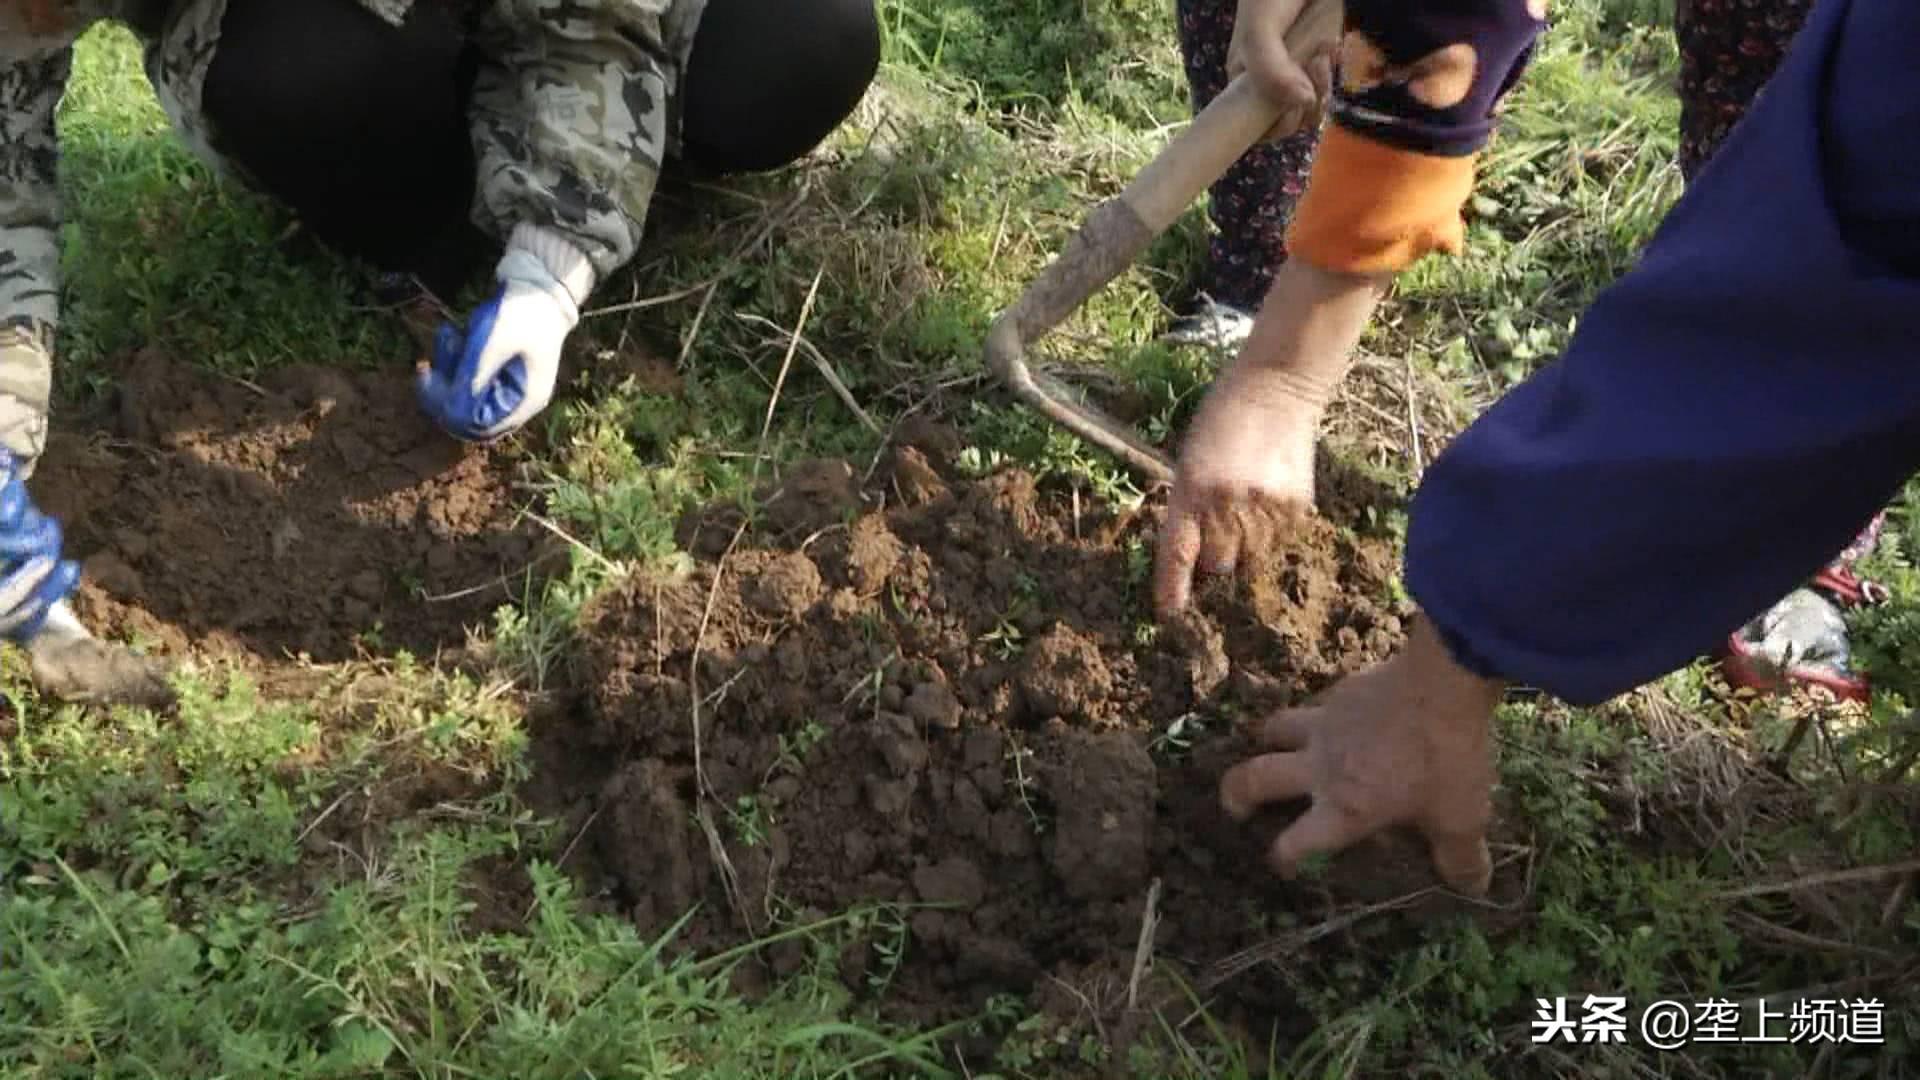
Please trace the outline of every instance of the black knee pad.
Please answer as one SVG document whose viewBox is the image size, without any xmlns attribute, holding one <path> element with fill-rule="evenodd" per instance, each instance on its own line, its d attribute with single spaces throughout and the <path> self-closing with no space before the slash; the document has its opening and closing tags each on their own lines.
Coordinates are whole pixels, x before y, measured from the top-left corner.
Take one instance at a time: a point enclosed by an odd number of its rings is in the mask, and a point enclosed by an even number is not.
<svg viewBox="0 0 1920 1080">
<path fill-rule="evenodd" d="M 466 113 L 474 66 L 450 4 L 416 2 L 405 25 L 394 27 L 369 14 L 354 0 L 230 0 L 203 90 L 204 107 L 223 152 L 233 158 L 273 196 L 289 206 L 324 242 L 387 268 L 404 270 L 469 215 L 475 167 Z"/>
<path fill-rule="evenodd" d="M 689 164 L 719 172 L 756 172 L 781 167 L 809 153 L 847 118 L 869 87 L 878 69 L 881 42 L 875 0 L 709 0 L 693 43 L 682 95 L 682 139 Z"/>
</svg>

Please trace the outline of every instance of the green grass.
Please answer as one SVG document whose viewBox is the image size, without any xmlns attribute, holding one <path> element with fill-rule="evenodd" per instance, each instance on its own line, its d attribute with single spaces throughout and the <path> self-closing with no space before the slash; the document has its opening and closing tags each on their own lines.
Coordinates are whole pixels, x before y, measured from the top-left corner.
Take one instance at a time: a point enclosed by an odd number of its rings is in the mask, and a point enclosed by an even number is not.
<svg viewBox="0 0 1920 1080">
<path fill-rule="evenodd" d="M 891 925 L 887 913 L 853 912 L 791 931 L 806 955 L 798 975 L 752 1001 L 734 992 L 734 954 L 695 958 L 635 934 L 534 856 L 555 839 L 510 792 L 527 768 L 518 696 L 400 659 L 260 688 L 218 674 L 192 678 L 178 718 L 51 708 L 16 671 L 7 683 L 13 729 L 0 743 L 0 1057 L 1 1077 L 869 1076 L 939 1074 L 943 1033 L 895 1027 L 847 999 L 833 962 L 855 926 Z M 826 453 L 866 460 L 880 444 L 802 352 L 768 407 L 794 327 L 882 428 L 911 410 L 943 411 L 963 423 L 972 462 L 1017 459 L 1107 498 L 1135 494 L 1113 463 L 982 391 L 981 336 L 1099 199 L 1113 193 L 1157 149 L 1187 108 L 1168 0 L 905 0 L 887 3 L 883 84 L 819 162 L 708 192 L 668 185 L 641 258 L 594 302 L 660 301 L 588 318 L 578 336 L 575 385 L 542 423 L 552 447 L 537 464 L 547 514 L 589 548 L 545 591 L 499 613 L 490 643 L 522 691 L 554 684 L 581 606 L 626 567 L 677 560 L 672 520 L 694 502 L 743 493 L 768 462 Z M 1756 765 L 1789 745 L 1801 716 L 1790 703 L 1727 697 L 1698 669 L 1600 711 L 1521 703 L 1502 711 L 1503 799 L 1531 832 L 1503 851 L 1503 877 L 1527 885 L 1508 912 L 1424 926 L 1377 918 L 1292 957 L 1289 984 L 1317 1031 L 1302 1044 L 1234 1031 L 1201 1007 L 1165 1010 L 1125 1062 L 1142 1076 L 1349 1076 L 1409 1070 L 1500 1075 L 1798 1075 L 1814 1060 L 1804 1048 L 1713 1047 L 1642 1057 L 1615 1047 L 1528 1048 L 1533 997 L 1565 993 L 1750 999 L 1888 971 L 1871 951 L 1920 947 L 1920 905 L 1855 911 L 1861 892 L 1840 887 L 1719 896 L 1737 887 L 1912 854 L 1910 702 L 1920 699 L 1920 486 L 1896 505 L 1891 540 L 1875 565 L 1896 601 L 1857 619 L 1862 653 L 1883 690 L 1864 721 L 1824 714 L 1781 782 Z M 1410 439 L 1362 407 L 1404 415 L 1409 386 L 1429 437 L 1439 437 L 1561 348 L 1581 307 L 1627 264 L 1677 193 L 1673 44 L 1659 3 L 1566 0 L 1484 166 L 1466 257 L 1428 262 L 1406 277 L 1367 345 L 1376 356 L 1331 426 L 1377 437 L 1343 446 L 1404 486 L 1416 465 Z M 361 309 L 353 269 L 286 239 L 278 213 L 216 181 L 168 136 L 125 33 L 97 32 L 85 42 L 63 116 L 69 296 L 59 382 L 67 405 L 102 391 L 110 357 L 151 346 L 233 375 L 307 359 L 396 369 L 412 358 L 390 318 Z M 1155 433 L 1178 429 L 1212 373 L 1212 358 L 1151 343 L 1206 240 L 1198 207 L 1039 350 L 1145 402 Z M 974 1027 L 1002 1038 L 998 1076 L 1084 1075 L 1108 1056 L 1093 1030 L 1010 997 L 993 1002 Z M 617 360 L 646 351 L 677 367 L 684 386 L 669 398 Z M 1889 1055 L 1920 1045 L 1920 1013 L 1888 1009 Z M 501 929 L 483 899 L 504 881 L 523 929 Z M 1306 930 L 1284 912 L 1248 911 L 1280 941 Z M 1876 1075 L 1862 1055 L 1831 1054 L 1833 1075 Z"/>
<path fill-rule="evenodd" d="M 402 340 L 394 326 L 351 307 L 359 303 L 348 268 L 320 255 L 293 261 L 284 255 L 286 219 L 269 204 L 219 182 L 173 138 L 167 121 L 148 87 L 130 33 L 101 27 L 81 50 L 60 117 L 64 198 L 68 214 L 64 260 L 70 294 L 83 298 L 67 307 L 63 329 L 61 388 L 71 394 L 91 387 L 101 358 L 151 344 L 242 376 L 268 365 L 298 360 L 368 359 L 397 350 Z"/>
</svg>

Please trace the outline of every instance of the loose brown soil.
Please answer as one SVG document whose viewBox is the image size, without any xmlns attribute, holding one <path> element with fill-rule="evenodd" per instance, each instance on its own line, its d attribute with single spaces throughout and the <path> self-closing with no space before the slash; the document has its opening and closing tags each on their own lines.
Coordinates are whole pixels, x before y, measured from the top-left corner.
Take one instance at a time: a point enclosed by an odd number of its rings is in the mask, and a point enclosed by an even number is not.
<svg viewBox="0 0 1920 1080">
<path fill-rule="evenodd" d="M 434 430 L 417 409 L 407 379 L 320 367 L 282 368 L 257 385 L 224 379 L 156 354 L 143 352 L 125 360 L 107 415 L 65 418 L 31 484 L 42 507 L 64 523 L 72 556 L 83 559 L 86 573 L 76 608 L 96 633 L 143 639 L 168 655 L 192 650 L 269 659 L 302 653 L 320 663 L 405 649 L 425 658 L 464 645 L 466 627 L 485 621 L 497 605 L 520 597 L 544 547 L 533 525 L 515 523 L 509 466 L 487 451 L 463 447 Z"/>
<path fill-rule="evenodd" d="M 1326 882 L 1288 886 L 1274 880 L 1260 859 L 1276 825 L 1235 826 L 1216 807 L 1217 776 L 1245 750 L 1231 718 L 1298 701 L 1397 646 L 1403 613 L 1391 602 L 1392 544 L 1345 529 L 1375 495 L 1337 475 L 1323 479 L 1324 519 L 1308 520 L 1247 583 L 1209 585 L 1194 616 L 1152 633 L 1145 589 L 1156 515 L 1118 516 L 1014 469 L 968 481 L 945 465 L 948 438 L 923 430 L 864 496 L 846 463 L 810 462 L 767 491 L 750 528 L 728 507 L 691 517 L 681 531 L 698 567 L 682 580 L 636 579 L 596 604 L 582 633 L 580 708 L 540 724 L 541 798 L 569 814 L 580 839 L 570 865 L 652 932 L 702 903 L 683 940 L 701 948 L 739 941 L 788 919 L 878 901 L 939 905 L 910 914 L 911 940 L 888 993 L 921 1016 L 953 1016 L 997 993 L 1044 989 L 1055 975 L 1094 1001 L 1124 990 L 1151 881 L 1161 880 L 1156 960 L 1203 982 L 1273 934 L 1275 913 L 1310 919 L 1327 904 Z M 1386 898 L 1431 884 L 1422 854 L 1394 837 L 1335 862 L 1340 902 Z M 1288 1013 L 1288 996 L 1273 970 L 1255 968 L 1222 991 L 1265 1019 Z M 857 990 L 884 973 L 880 950 L 851 949 L 841 972 Z M 799 951 L 772 951 L 774 974 L 800 962 Z"/>
<path fill-rule="evenodd" d="M 1305 521 L 1250 580 L 1205 587 L 1192 617 L 1156 627 L 1145 598 L 1157 510 L 1127 518 L 1015 469 L 968 480 L 949 465 L 956 439 L 930 426 L 910 434 L 864 491 L 853 466 L 819 461 L 790 471 L 757 502 L 750 524 L 731 506 L 689 516 L 680 535 L 697 562 L 685 579 L 636 578 L 594 604 L 581 630 L 574 701 L 536 716 L 535 804 L 567 821 L 567 865 L 598 899 L 656 933 L 699 904 L 680 941 L 708 949 L 870 902 L 908 902 L 906 953 L 893 971 L 878 927 L 844 951 L 840 975 L 862 993 L 884 981 L 890 1005 L 926 1019 L 967 1014 L 993 994 L 1034 991 L 1068 1011 L 1123 1001 L 1150 883 L 1160 881 L 1155 963 L 1212 989 L 1216 1011 L 1261 1033 L 1297 1011 L 1276 969 L 1241 962 L 1285 923 L 1315 923 L 1335 906 L 1398 896 L 1431 883 L 1422 853 L 1395 837 L 1337 859 L 1331 879 L 1286 886 L 1267 873 L 1260 854 L 1286 815 L 1235 826 L 1216 807 L 1218 774 L 1246 751 L 1235 721 L 1302 699 L 1396 646 L 1404 613 L 1391 602 L 1392 544 L 1355 528 L 1381 495 L 1337 471 L 1322 476 L 1322 518 Z M 500 454 L 454 445 L 421 419 L 404 378 L 291 368 L 245 385 L 149 354 L 127 359 L 110 409 L 92 419 L 70 416 L 32 484 L 88 568 L 79 610 L 96 630 L 143 640 L 165 653 L 213 652 L 260 666 L 295 652 L 323 662 L 406 649 L 425 657 L 458 648 L 499 603 L 515 599 L 554 545 L 514 517 L 513 470 Z M 503 929 L 526 911 L 524 874 L 506 865 L 479 876 L 476 895 Z M 765 975 L 789 972 L 805 955 L 794 945 L 767 951 Z M 1352 947 L 1365 924 L 1316 949 Z"/>
</svg>

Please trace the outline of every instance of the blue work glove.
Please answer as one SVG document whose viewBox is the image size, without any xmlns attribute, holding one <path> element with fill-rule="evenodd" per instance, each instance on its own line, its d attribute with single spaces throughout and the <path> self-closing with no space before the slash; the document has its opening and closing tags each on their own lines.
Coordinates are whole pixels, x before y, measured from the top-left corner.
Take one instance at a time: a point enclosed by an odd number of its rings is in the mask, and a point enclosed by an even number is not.
<svg viewBox="0 0 1920 1080">
<path fill-rule="evenodd" d="M 541 245 L 510 246 L 495 272 L 500 284 L 494 296 L 474 309 L 464 330 L 447 323 L 438 330 L 430 366 L 420 372 L 417 390 L 422 409 L 443 429 L 461 441 L 489 443 L 519 429 L 548 406 L 556 386 L 562 347 L 579 318 L 579 304 L 591 287 L 591 270 L 578 250 L 549 234 L 540 234 Z"/>
<path fill-rule="evenodd" d="M 12 453 L 0 449 L 0 636 L 24 644 L 37 637 L 53 608 L 60 606 L 79 584 L 80 568 L 75 562 L 62 559 L 63 535 L 58 522 L 41 513 L 33 504 L 22 477 L 22 469 Z"/>
</svg>

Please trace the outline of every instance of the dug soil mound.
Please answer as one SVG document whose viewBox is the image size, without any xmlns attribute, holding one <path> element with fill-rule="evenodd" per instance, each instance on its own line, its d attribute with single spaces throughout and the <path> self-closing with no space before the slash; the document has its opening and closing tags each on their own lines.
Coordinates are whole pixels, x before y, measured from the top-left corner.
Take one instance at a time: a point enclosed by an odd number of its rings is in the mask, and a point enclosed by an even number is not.
<svg viewBox="0 0 1920 1080">
<path fill-rule="evenodd" d="M 436 431 L 419 411 L 406 378 L 310 366 L 277 370 L 258 385 L 220 378 L 150 352 L 127 358 L 104 416 L 65 418 L 31 484 L 40 506 L 64 524 L 70 556 L 83 559 L 86 575 L 76 606 L 95 632 L 144 640 L 171 654 L 190 649 L 275 659 L 300 652 L 321 663 L 405 649 L 425 658 L 465 643 L 465 627 L 485 621 L 499 604 L 519 597 L 546 552 L 532 525 L 516 525 L 510 467 L 486 451 L 464 448 Z"/>
<path fill-rule="evenodd" d="M 750 524 L 726 507 L 694 516 L 681 529 L 697 566 L 682 578 L 634 580 L 596 604 L 582 632 L 580 707 L 540 725 L 541 790 L 572 816 L 579 838 L 569 864 L 652 932 L 700 905 L 682 940 L 709 949 L 803 918 L 878 901 L 912 904 L 904 953 L 875 934 L 841 954 L 842 974 L 856 990 L 880 983 L 924 1017 L 973 1010 L 992 994 L 1065 983 L 1092 1002 L 1124 990 L 1152 881 L 1160 880 L 1155 960 L 1274 1016 L 1289 1009 L 1278 978 L 1245 961 L 1290 919 L 1313 920 L 1327 905 L 1326 882 L 1285 886 L 1260 861 L 1277 824 L 1235 825 L 1216 808 L 1217 776 L 1247 751 L 1233 719 L 1299 700 L 1398 645 L 1404 612 L 1392 601 L 1393 545 L 1350 529 L 1365 502 L 1333 478 L 1322 483 L 1327 520 L 1306 521 L 1249 582 L 1210 585 L 1191 619 L 1156 629 L 1149 615 L 1147 584 L 1156 514 L 1115 515 L 1013 469 L 970 481 L 944 465 L 937 437 L 897 451 L 883 483 L 863 494 L 845 463 L 809 463 L 767 492 Z M 1399 895 L 1431 883 L 1419 852 L 1397 838 L 1336 861 L 1342 902 Z M 795 945 L 768 955 L 776 972 L 803 959 Z"/>
</svg>

